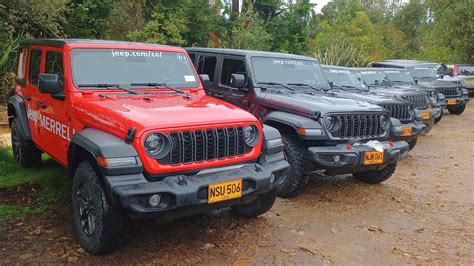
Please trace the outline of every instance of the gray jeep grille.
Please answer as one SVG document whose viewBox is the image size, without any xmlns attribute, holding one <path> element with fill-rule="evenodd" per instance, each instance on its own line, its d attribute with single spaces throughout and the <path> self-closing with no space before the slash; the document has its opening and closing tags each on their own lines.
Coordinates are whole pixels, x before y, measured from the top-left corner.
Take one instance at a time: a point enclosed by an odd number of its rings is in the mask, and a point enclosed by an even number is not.
<svg viewBox="0 0 474 266">
<path fill-rule="evenodd" d="M 428 95 L 424 94 L 413 94 L 409 95 L 404 95 L 403 98 L 413 104 L 415 108 L 420 109 L 424 109 L 428 108 L 430 99 L 429 99 Z"/>
<path fill-rule="evenodd" d="M 170 154 L 166 160 L 160 160 L 161 163 L 174 165 L 186 163 L 199 162 L 210 160 L 220 159 L 237 156 L 241 156 L 248 152 L 252 149 L 244 143 L 243 127 L 231 127 L 227 128 L 209 129 L 205 130 L 187 131 L 176 133 L 175 132 L 168 134 L 171 141 L 172 146 Z"/>
<path fill-rule="evenodd" d="M 457 92 L 457 88 L 453 87 L 454 88 L 436 88 L 436 91 L 437 89 L 438 93 L 440 93 L 444 94 L 446 96 L 457 96 L 460 94 Z"/>
<path fill-rule="evenodd" d="M 371 114 L 332 114 L 337 120 L 341 122 L 340 127 L 334 132 L 328 131 L 330 138 L 335 139 L 366 139 L 383 137 L 386 133 L 383 129 L 380 124 L 380 117 L 383 113 L 375 113 Z"/>
<path fill-rule="evenodd" d="M 409 114 L 410 105 L 392 104 L 389 104 L 385 105 L 380 105 L 389 112 L 390 116 L 397 119 L 401 121 L 407 121 L 411 120 L 410 113 Z"/>
</svg>

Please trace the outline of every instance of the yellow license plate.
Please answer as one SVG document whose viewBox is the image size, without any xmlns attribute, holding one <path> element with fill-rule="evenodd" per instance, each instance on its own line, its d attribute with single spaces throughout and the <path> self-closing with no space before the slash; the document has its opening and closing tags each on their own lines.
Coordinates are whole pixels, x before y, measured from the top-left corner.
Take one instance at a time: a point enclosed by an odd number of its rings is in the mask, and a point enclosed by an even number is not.
<svg viewBox="0 0 474 266">
<path fill-rule="evenodd" d="M 428 112 L 423 112 L 421 115 L 423 120 L 427 120 L 430 119 L 430 113 Z"/>
<path fill-rule="evenodd" d="M 364 165 L 379 164 L 383 163 L 384 159 L 384 154 L 383 152 L 373 151 L 367 151 L 369 152 L 365 152 L 364 159 Z"/>
<path fill-rule="evenodd" d="M 473 83 L 474 81 L 474 79 L 472 78 L 466 78 L 465 81 L 467 83 Z"/>
<path fill-rule="evenodd" d="M 208 187 L 208 202 L 209 204 L 227 200 L 238 198 L 242 197 L 242 179 L 237 179 L 239 180 L 235 180 L 217 183 L 211 184 Z"/>
<path fill-rule="evenodd" d="M 411 127 L 409 128 L 403 128 L 402 136 L 411 136 L 412 134 L 412 129 Z"/>
<path fill-rule="evenodd" d="M 448 99 L 448 100 L 447 104 L 450 105 L 456 105 L 456 99 Z"/>
</svg>

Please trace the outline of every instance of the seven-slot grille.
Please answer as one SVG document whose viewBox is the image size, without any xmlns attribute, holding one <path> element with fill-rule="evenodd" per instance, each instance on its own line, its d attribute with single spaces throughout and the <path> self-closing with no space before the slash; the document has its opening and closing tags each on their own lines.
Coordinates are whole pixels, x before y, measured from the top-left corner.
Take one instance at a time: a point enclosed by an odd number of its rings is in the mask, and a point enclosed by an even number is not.
<svg viewBox="0 0 474 266">
<path fill-rule="evenodd" d="M 438 93 L 440 93 L 444 94 L 446 96 L 458 96 L 459 94 L 456 87 L 451 87 L 453 88 L 436 88 L 436 91 L 437 89 Z"/>
<path fill-rule="evenodd" d="M 429 104 L 429 97 L 425 94 L 412 94 L 410 95 L 404 95 L 403 98 L 413 104 L 415 108 L 420 109 L 424 109 L 428 108 Z"/>
<path fill-rule="evenodd" d="M 222 128 L 201 130 L 168 133 L 168 135 L 171 141 L 172 147 L 167 163 L 173 165 L 219 159 L 243 155 L 251 150 L 251 148 L 245 144 L 244 138 L 243 127 L 230 127 L 226 128 Z M 167 162 L 159 160 L 163 163 Z"/>
<path fill-rule="evenodd" d="M 341 124 L 337 131 L 333 132 L 329 132 L 330 136 L 334 139 L 354 139 L 375 138 L 384 136 L 385 132 L 381 126 L 380 121 L 380 117 L 383 113 L 377 113 L 373 114 L 337 114 L 331 115 L 341 122 Z"/>
<path fill-rule="evenodd" d="M 411 120 L 410 113 L 409 114 L 410 106 L 411 105 L 392 104 L 389 104 L 385 105 L 380 105 L 389 112 L 390 116 L 397 119 L 401 121 L 406 121 Z"/>
</svg>

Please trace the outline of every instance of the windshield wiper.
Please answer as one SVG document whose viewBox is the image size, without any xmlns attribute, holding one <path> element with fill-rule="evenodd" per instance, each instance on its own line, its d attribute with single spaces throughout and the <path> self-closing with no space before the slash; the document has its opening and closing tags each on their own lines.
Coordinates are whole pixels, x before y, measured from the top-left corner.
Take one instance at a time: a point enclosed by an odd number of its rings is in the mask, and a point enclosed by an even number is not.
<svg viewBox="0 0 474 266">
<path fill-rule="evenodd" d="M 118 84 L 111 84 L 103 83 L 99 83 L 97 84 L 79 84 L 76 86 L 81 87 L 93 87 L 100 88 L 113 89 L 117 89 L 122 90 L 128 92 L 132 94 L 138 94 L 138 92 L 134 91 L 133 90 L 120 87 Z"/>
<path fill-rule="evenodd" d="M 172 90 L 180 94 L 186 94 L 185 92 L 176 88 L 171 87 L 169 86 L 165 83 L 159 83 L 147 82 L 145 83 L 131 83 L 131 86 L 136 86 L 153 87 L 158 89 L 163 88 L 164 88 Z"/>
<path fill-rule="evenodd" d="M 294 91 L 296 89 L 290 88 L 292 87 L 287 86 L 284 84 L 276 82 L 257 82 L 257 84 L 267 85 L 280 86 L 287 89 Z"/>
<path fill-rule="evenodd" d="M 305 83 L 289 83 L 286 85 L 294 86 L 298 86 L 303 87 L 305 86 L 315 90 L 322 91 L 327 91 L 327 89 L 322 88 L 318 88 Z"/>
</svg>

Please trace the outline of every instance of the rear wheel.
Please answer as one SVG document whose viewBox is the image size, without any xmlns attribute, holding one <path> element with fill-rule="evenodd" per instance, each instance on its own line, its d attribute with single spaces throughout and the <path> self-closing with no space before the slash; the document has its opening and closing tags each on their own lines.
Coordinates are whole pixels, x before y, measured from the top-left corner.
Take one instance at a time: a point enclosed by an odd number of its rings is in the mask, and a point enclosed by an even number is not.
<svg viewBox="0 0 474 266">
<path fill-rule="evenodd" d="M 99 174 L 90 162 L 84 160 L 78 167 L 75 173 L 73 183 L 72 200 L 73 224 L 75 233 L 81 246 L 89 252 L 93 254 L 107 254 L 124 244 L 128 234 L 129 222 L 129 218 L 124 211 L 109 203 L 102 185 L 99 180 Z"/>
<path fill-rule="evenodd" d="M 389 164 L 384 168 L 380 170 L 376 170 L 358 173 L 354 173 L 353 176 L 356 179 L 365 183 L 372 184 L 377 184 L 383 182 L 387 180 L 392 176 L 395 171 L 397 164 L 395 163 L 391 163 L 393 164 Z"/>
<path fill-rule="evenodd" d="M 448 110 L 451 114 L 458 115 L 462 114 L 464 112 L 466 104 L 465 106 L 465 104 L 463 105 L 456 106 L 450 107 L 448 107 Z"/>
<path fill-rule="evenodd" d="M 37 167 L 41 165 L 41 151 L 37 148 L 33 142 L 27 141 L 25 139 L 25 134 L 22 129 L 20 123 L 18 119 L 14 118 L 11 125 L 11 138 L 13 154 L 14 160 L 19 163 L 23 167 Z"/>
<path fill-rule="evenodd" d="M 409 141 L 408 140 L 409 147 L 409 151 L 410 151 L 416 146 L 417 142 L 417 138 L 415 138 L 413 139 Z"/>
<path fill-rule="evenodd" d="M 436 124 L 441 121 L 443 116 L 444 111 L 442 108 L 440 116 L 436 118 L 435 119 L 434 123 Z"/>
<path fill-rule="evenodd" d="M 285 198 L 294 196 L 303 190 L 309 181 L 308 168 L 311 162 L 309 161 L 310 155 L 306 148 L 296 136 L 287 133 L 283 134 L 284 148 L 284 153 L 288 162 L 290 166 L 287 170 L 282 173 L 284 180 L 282 184 L 278 188 L 278 195 Z"/>
<path fill-rule="evenodd" d="M 276 189 L 272 189 L 271 191 L 258 195 L 256 199 L 249 203 L 241 205 L 235 205 L 231 207 L 232 211 L 237 214 L 241 216 L 250 218 L 252 217 L 256 217 L 265 213 L 271 209 L 276 199 Z"/>
</svg>

